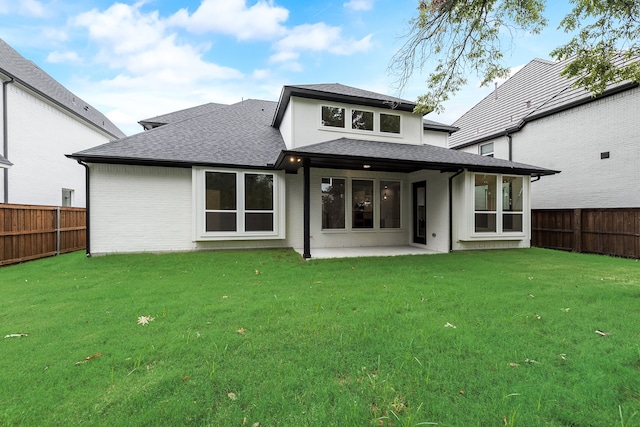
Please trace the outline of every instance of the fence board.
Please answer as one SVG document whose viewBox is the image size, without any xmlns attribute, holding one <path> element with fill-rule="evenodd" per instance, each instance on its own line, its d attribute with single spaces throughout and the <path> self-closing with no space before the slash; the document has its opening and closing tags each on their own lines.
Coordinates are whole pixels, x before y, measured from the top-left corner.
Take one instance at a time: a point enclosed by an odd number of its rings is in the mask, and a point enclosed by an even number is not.
<svg viewBox="0 0 640 427">
<path fill-rule="evenodd" d="M 532 210 L 532 246 L 586 253 L 592 253 L 640 259 L 640 208 L 615 208 L 613 209 L 556 209 Z"/>
<path fill-rule="evenodd" d="M 0 204 L 0 265 L 11 264 L 83 249 L 86 243 L 86 209 L 80 208 Z M 58 220 L 60 225 L 58 230 Z"/>
</svg>

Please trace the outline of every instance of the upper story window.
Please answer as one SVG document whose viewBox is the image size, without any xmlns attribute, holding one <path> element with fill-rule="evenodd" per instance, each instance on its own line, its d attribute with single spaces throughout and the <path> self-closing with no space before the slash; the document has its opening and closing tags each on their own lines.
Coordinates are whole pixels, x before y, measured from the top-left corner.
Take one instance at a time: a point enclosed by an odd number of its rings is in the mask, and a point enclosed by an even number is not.
<svg viewBox="0 0 640 427">
<path fill-rule="evenodd" d="M 494 143 L 492 142 L 490 143 L 484 144 L 479 146 L 480 155 L 490 157 L 494 157 Z"/>
<path fill-rule="evenodd" d="M 369 131 L 374 131 L 374 113 L 370 111 L 356 110 L 355 108 L 352 112 L 352 129 L 364 130 Z"/>
<path fill-rule="evenodd" d="M 340 107 L 322 106 L 322 126 L 345 128 L 345 109 Z"/>
<path fill-rule="evenodd" d="M 402 118 L 398 115 L 392 114 L 380 113 L 380 131 L 387 133 L 394 133 L 399 134 L 401 129 L 400 122 Z"/>
<path fill-rule="evenodd" d="M 321 105 L 321 127 L 329 129 L 342 129 L 346 131 L 381 133 L 401 135 L 401 119 L 401 115 L 371 111 L 358 108 L 341 107 L 335 106 Z M 350 116 L 351 124 L 348 123 Z"/>
</svg>

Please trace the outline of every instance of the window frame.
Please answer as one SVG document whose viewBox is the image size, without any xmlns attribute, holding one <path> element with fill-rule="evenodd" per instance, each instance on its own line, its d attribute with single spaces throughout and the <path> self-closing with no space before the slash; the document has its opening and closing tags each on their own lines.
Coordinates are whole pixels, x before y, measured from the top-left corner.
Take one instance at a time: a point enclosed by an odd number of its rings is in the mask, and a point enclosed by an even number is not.
<svg viewBox="0 0 640 427">
<path fill-rule="evenodd" d="M 395 138 L 399 138 L 403 137 L 403 123 L 404 117 L 400 113 L 367 108 L 365 106 L 349 105 L 348 104 L 342 105 L 327 103 L 320 103 L 318 106 L 318 129 L 324 131 L 341 132 L 374 135 Z M 342 127 L 325 125 L 323 118 L 323 112 L 324 108 L 335 108 L 344 110 L 344 123 Z M 353 128 L 353 116 L 354 112 L 373 113 L 373 128 L 370 130 Z M 382 131 L 381 129 L 382 115 L 398 117 L 399 123 L 399 128 L 398 132 Z"/>
<path fill-rule="evenodd" d="M 527 199 L 529 189 L 527 176 L 521 175 L 489 173 L 475 172 L 477 173 L 470 173 L 469 186 L 469 200 L 471 209 L 469 209 L 470 237 L 481 238 L 485 239 L 491 237 L 498 239 L 515 238 L 519 240 L 527 237 L 529 233 L 528 226 L 530 219 L 530 211 Z M 495 177 L 495 209 L 477 209 L 476 200 L 476 177 L 486 175 Z M 520 211 L 515 211 L 505 210 L 504 202 L 503 187 L 505 178 L 515 178 L 521 180 L 521 190 L 520 197 L 522 198 Z M 477 214 L 486 214 L 495 216 L 495 231 L 476 231 L 476 218 Z M 504 229 L 504 215 L 521 216 L 521 221 L 522 230 L 510 231 Z"/>
<path fill-rule="evenodd" d="M 494 142 L 490 142 L 488 143 L 480 144 L 478 148 L 478 154 L 482 156 L 490 157 L 494 157 L 495 151 L 495 149 Z M 483 147 L 489 147 L 487 146 L 491 146 L 491 150 L 485 153 L 481 152 L 483 151 Z"/>
<path fill-rule="evenodd" d="M 245 170 L 214 168 L 198 168 L 194 167 L 192 172 L 194 213 L 194 241 L 239 240 L 285 239 L 285 180 L 282 171 L 266 170 Z M 235 173 L 236 209 L 232 212 L 236 212 L 236 231 L 206 231 L 206 215 L 208 211 L 218 211 L 206 209 L 206 179 L 207 173 Z M 272 192 L 272 209 L 263 209 L 257 210 L 248 208 L 246 202 L 246 193 L 245 180 L 246 175 L 257 175 L 269 175 L 273 178 Z M 247 231 L 246 214 L 254 214 L 257 213 L 272 213 L 272 230 Z"/>
<path fill-rule="evenodd" d="M 348 229 L 347 224 L 347 199 L 349 192 L 348 187 L 350 182 L 348 178 L 344 176 L 325 176 L 321 176 L 321 212 L 320 227 L 323 232 L 329 232 L 344 231 Z M 326 228 L 323 226 L 324 206 L 324 202 L 322 198 L 324 195 L 324 191 L 322 187 L 326 183 L 322 182 L 326 179 L 332 180 L 340 180 L 344 181 L 344 185 L 342 197 L 342 212 L 343 216 L 342 220 L 345 225 L 341 228 Z"/>
</svg>

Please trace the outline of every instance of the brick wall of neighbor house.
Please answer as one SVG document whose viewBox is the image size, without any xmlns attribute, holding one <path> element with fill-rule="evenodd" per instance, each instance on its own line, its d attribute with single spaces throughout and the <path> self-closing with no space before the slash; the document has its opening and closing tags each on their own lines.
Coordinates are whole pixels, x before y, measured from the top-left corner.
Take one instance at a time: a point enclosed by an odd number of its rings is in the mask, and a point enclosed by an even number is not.
<svg viewBox="0 0 640 427">
<path fill-rule="evenodd" d="M 24 91 L 18 85 L 8 85 L 9 159 L 13 164 L 8 173 L 9 179 L 9 203 L 48 205 L 62 205 L 62 188 L 73 190 L 72 207 L 85 207 L 85 169 L 75 161 L 67 158 L 63 155 L 108 142 L 107 136 L 94 130 L 38 97 Z M 0 185 L 0 195 L 3 195 L 3 185 Z"/>
<path fill-rule="evenodd" d="M 543 178 L 532 184 L 532 208 L 537 209 L 560 208 L 591 208 L 640 207 L 640 191 L 636 188 L 640 178 L 640 133 L 638 125 L 638 112 L 640 108 L 640 87 L 529 123 L 514 138 L 514 159 L 547 168 L 561 170 L 560 174 Z M 609 159 L 601 159 L 603 153 L 609 153 Z"/>
</svg>

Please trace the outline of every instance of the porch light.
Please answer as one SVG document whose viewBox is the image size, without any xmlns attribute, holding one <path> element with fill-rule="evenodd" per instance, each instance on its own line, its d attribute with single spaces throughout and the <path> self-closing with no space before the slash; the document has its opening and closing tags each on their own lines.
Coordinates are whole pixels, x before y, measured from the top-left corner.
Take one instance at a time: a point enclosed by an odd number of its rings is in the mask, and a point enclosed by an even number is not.
<svg viewBox="0 0 640 427">
<path fill-rule="evenodd" d="M 294 163 L 300 163 L 301 161 L 301 159 L 299 158 L 290 157 L 290 162 L 292 163 L 296 162 Z"/>
<path fill-rule="evenodd" d="M 364 164 L 363 167 L 365 169 L 370 169 L 371 167 L 372 166 L 368 164 Z"/>
</svg>

